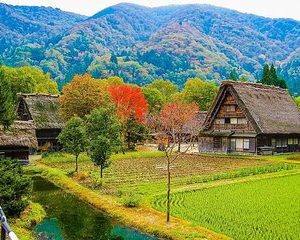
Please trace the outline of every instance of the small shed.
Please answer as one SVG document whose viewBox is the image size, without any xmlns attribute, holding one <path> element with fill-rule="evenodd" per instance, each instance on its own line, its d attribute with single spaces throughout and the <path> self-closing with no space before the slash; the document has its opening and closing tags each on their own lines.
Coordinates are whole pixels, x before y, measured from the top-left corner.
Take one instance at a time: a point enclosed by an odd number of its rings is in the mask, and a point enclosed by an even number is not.
<svg viewBox="0 0 300 240">
<path fill-rule="evenodd" d="M 35 124 L 31 121 L 16 121 L 9 130 L 4 131 L 3 127 L 0 125 L 0 157 L 5 158 L 9 158 L 21 160 L 28 160 L 29 156 L 30 150 L 38 146 L 37 140 L 35 134 Z"/>
</svg>

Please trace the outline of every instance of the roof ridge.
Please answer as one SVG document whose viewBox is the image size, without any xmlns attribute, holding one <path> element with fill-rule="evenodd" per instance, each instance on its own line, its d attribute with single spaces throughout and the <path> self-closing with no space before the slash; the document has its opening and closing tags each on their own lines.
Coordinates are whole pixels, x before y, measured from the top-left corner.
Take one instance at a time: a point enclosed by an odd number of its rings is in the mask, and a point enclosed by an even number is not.
<svg viewBox="0 0 300 240">
<path fill-rule="evenodd" d="M 50 97 L 57 98 L 60 96 L 57 94 L 53 94 L 37 93 L 17 93 L 17 96 L 26 97 L 40 97 L 38 96 L 46 97 Z"/>
<path fill-rule="evenodd" d="M 239 84 L 242 85 L 246 85 L 256 87 L 262 89 L 270 89 L 277 90 L 285 92 L 288 92 L 288 90 L 277 86 L 269 85 L 264 84 L 256 82 L 244 82 L 238 81 L 226 80 L 222 82 L 221 86 L 230 85 L 235 85 Z"/>
</svg>

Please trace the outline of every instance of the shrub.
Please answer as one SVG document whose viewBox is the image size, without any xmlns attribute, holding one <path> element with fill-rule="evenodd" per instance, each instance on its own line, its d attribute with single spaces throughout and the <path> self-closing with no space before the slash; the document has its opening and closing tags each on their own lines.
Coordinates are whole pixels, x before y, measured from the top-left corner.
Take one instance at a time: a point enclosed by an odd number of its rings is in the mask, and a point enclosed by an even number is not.
<svg viewBox="0 0 300 240">
<path fill-rule="evenodd" d="M 9 216 L 19 216 L 22 211 L 28 206 L 28 202 L 27 198 L 30 194 L 32 189 L 32 180 L 28 177 L 23 175 L 23 170 L 17 160 L 5 159 L 1 159 L 0 162 L 0 203 L 5 213 Z"/>
<path fill-rule="evenodd" d="M 130 208 L 132 208 L 139 207 L 141 203 L 141 198 L 137 195 L 127 195 L 129 196 L 125 196 L 122 200 L 122 203 L 125 207 Z"/>
</svg>

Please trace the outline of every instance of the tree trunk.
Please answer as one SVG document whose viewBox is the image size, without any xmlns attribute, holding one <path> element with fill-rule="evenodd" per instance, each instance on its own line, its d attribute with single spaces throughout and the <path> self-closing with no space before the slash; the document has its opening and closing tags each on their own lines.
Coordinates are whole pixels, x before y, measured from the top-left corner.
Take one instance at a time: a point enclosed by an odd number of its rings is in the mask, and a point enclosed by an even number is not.
<svg viewBox="0 0 300 240">
<path fill-rule="evenodd" d="M 80 155 L 76 155 L 76 167 L 75 172 L 78 173 L 78 156 Z"/>
<path fill-rule="evenodd" d="M 102 180 L 103 176 L 103 166 L 101 164 L 100 169 L 100 177 Z"/>
<path fill-rule="evenodd" d="M 170 160 L 168 156 L 167 159 L 167 222 L 171 221 L 170 220 L 170 198 L 171 182 L 170 166 Z"/>
<path fill-rule="evenodd" d="M 178 152 L 182 151 L 181 150 L 181 134 L 179 134 L 178 139 Z"/>
</svg>

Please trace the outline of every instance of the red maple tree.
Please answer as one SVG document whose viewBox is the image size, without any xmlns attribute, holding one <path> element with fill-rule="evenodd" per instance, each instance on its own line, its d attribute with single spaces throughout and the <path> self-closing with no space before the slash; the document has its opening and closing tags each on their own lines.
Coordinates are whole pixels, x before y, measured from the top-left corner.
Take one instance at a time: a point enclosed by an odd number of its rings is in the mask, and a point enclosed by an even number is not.
<svg viewBox="0 0 300 240">
<path fill-rule="evenodd" d="M 130 116 L 132 116 L 140 123 L 144 121 L 146 112 L 147 112 L 147 102 L 144 95 L 139 87 L 124 84 L 122 85 L 113 85 L 108 88 L 109 93 L 110 92 L 112 100 L 115 104 L 117 109 L 118 116 L 120 117 L 121 121 L 125 122 Z"/>
</svg>

